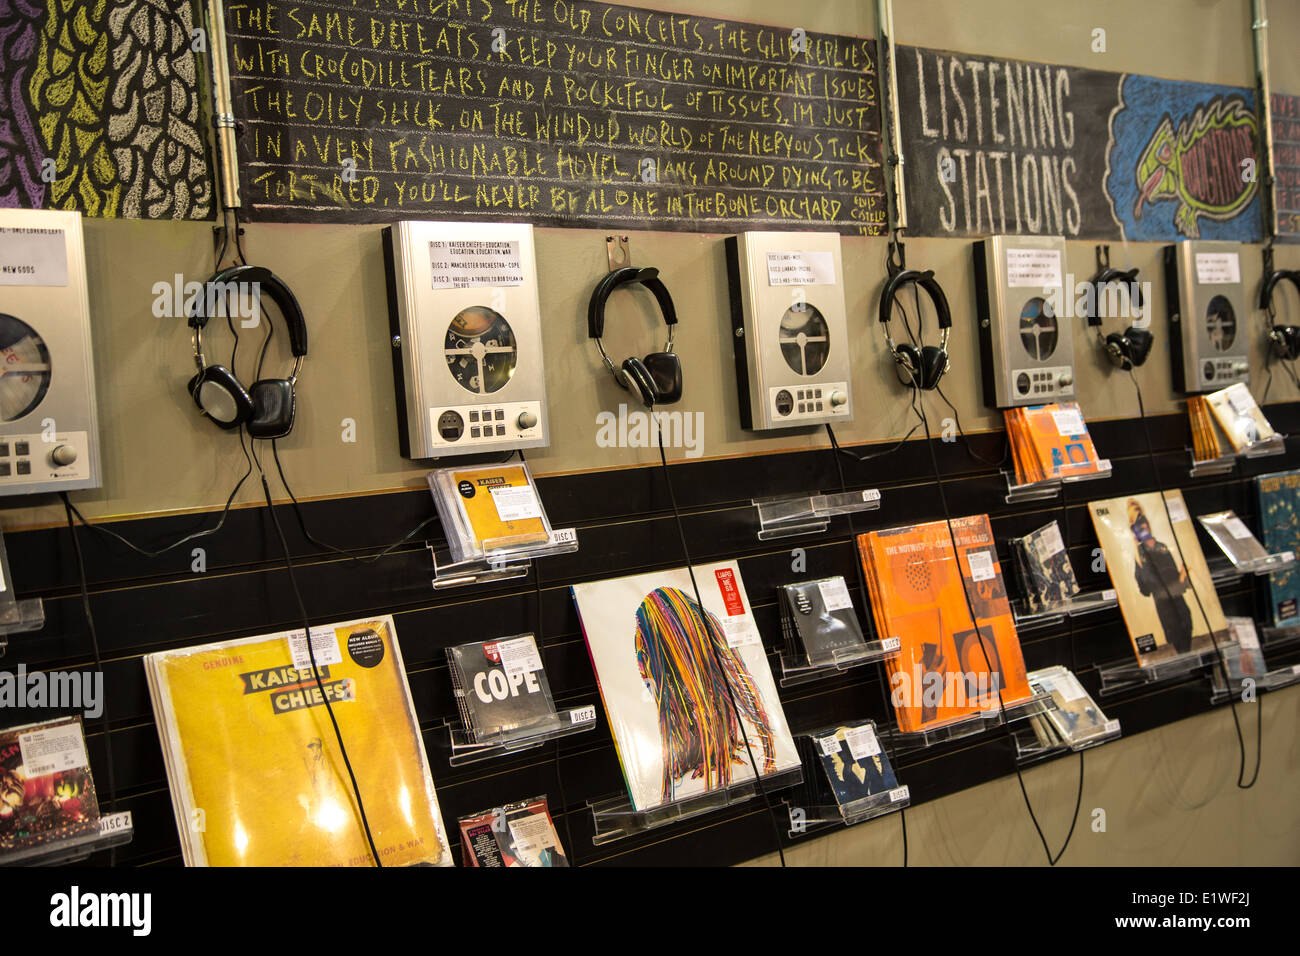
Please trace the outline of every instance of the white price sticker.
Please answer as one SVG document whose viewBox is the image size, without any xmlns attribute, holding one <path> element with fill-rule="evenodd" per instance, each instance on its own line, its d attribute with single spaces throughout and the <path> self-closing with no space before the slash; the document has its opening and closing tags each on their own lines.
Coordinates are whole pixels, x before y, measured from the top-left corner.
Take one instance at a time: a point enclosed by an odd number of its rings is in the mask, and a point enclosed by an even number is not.
<svg viewBox="0 0 1300 956">
<path fill-rule="evenodd" d="M 1087 431 L 1080 412 L 1077 408 L 1068 408 L 1055 411 L 1051 413 L 1059 434 L 1064 437 L 1071 437 L 1081 435 Z"/>
<path fill-rule="evenodd" d="M 973 551 L 966 554 L 971 581 L 978 582 L 995 578 L 994 559 L 992 551 Z"/>
<path fill-rule="evenodd" d="M 532 485 L 517 486 L 495 487 L 490 489 L 495 507 L 500 518 L 504 523 L 541 517 L 540 504 Z"/>
<path fill-rule="evenodd" d="M 865 502 L 873 502 L 881 500 L 881 492 L 877 489 L 867 489 L 862 492 L 862 500 Z"/>
<path fill-rule="evenodd" d="M 462 289 L 476 287 L 500 287 L 521 285 L 524 281 L 524 272 L 518 241 L 484 241 L 460 240 L 456 241 L 432 241 L 429 245 L 431 276 L 431 289 Z"/>
<path fill-rule="evenodd" d="M 73 723 L 48 728 L 33 730 L 19 735 L 18 739 L 24 774 L 29 779 L 86 767 L 88 763 L 82 731 L 80 725 Z"/>
<path fill-rule="evenodd" d="M 577 539 L 576 529 L 572 528 L 564 529 L 553 529 L 550 541 L 551 545 L 564 545 L 576 543 Z"/>
<path fill-rule="evenodd" d="M 311 632 L 311 651 L 309 652 L 303 630 L 292 631 L 286 635 L 294 668 L 304 672 L 310 672 L 313 653 L 318 668 L 342 663 L 342 656 L 336 633 L 332 627 L 312 627 Z"/>
<path fill-rule="evenodd" d="M 1256 650 L 1260 648 L 1259 640 L 1252 618 L 1231 618 L 1229 623 L 1232 634 L 1242 648 L 1250 650 Z"/>
<path fill-rule="evenodd" d="M 888 796 L 891 803 L 903 800 L 908 799 L 910 795 L 910 791 L 908 785 L 904 785 L 897 788 L 890 790 Z"/>
<path fill-rule="evenodd" d="M 833 256 L 831 252 L 805 250 L 803 251 L 769 252 L 766 256 L 769 286 L 835 285 L 836 281 Z"/>
<path fill-rule="evenodd" d="M 761 637 L 757 628 L 751 619 L 746 615 L 729 616 L 722 619 L 724 635 L 729 647 L 737 648 L 749 645 L 761 645 Z"/>
<path fill-rule="evenodd" d="M 535 813 L 522 818 L 507 821 L 511 836 L 517 850 L 524 853 L 535 853 L 547 848 L 558 846 L 558 841 L 548 816 L 543 813 Z"/>
<path fill-rule="evenodd" d="M 1062 286 L 1061 254 L 1059 250 L 1041 249 L 1006 249 L 1007 282 L 1010 287 L 1032 287 L 1042 289 Z"/>
<path fill-rule="evenodd" d="M 1198 284 L 1238 284 L 1241 280 L 1238 254 L 1234 252 L 1225 253 L 1199 253 L 1194 257 Z"/>
<path fill-rule="evenodd" d="M 893 637 L 888 637 L 882 640 L 882 649 L 887 652 L 897 651 L 901 649 L 901 638 L 895 636 Z"/>
<path fill-rule="evenodd" d="M 1086 696 L 1086 691 L 1072 675 L 1070 677 L 1062 679 L 1057 683 L 1056 688 L 1064 701 L 1067 702 L 1078 700 Z"/>
<path fill-rule="evenodd" d="M 845 740 L 848 745 L 853 761 L 857 761 L 874 756 L 880 753 L 880 746 L 873 728 L 869 725 L 863 725 L 845 729 Z"/>
<path fill-rule="evenodd" d="M 852 600 L 844 578 L 838 577 L 831 580 L 819 582 L 819 589 L 827 611 L 834 611 L 852 608 Z"/>
<path fill-rule="evenodd" d="M 594 705 L 588 705 L 584 707 L 570 710 L 569 715 L 571 725 L 577 725 L 592 722 L 596 720 L 596 709 Z"/>
<path fill-rule="evenodd" d="M 63 230 L 31 227 L 0 228 L 0 286 L 68 286 L 68 277 L 65 236 Z"/>
<path fill-rule="evenodd" d="M 541 670 L 543 666 L 535 641 L 531 636 L 496 642 L 496 649 L 506 674 L 509 677 Z"/>
<path fill-rule="evenodd" d="M 1106 721 L 1104 725 L 1104 731 L 1108 734 L 1118 733 L 1120 730 L 1120 723 L 1118 719 L 1112 719 Z"/>
<path fill-rule="evenodd" d="M 837 736 L 833 734 L 828 736 L 817 738 L 816 742 L 819 748 L 820 753 L 824 756 L 832 756 L 840 752 L 841 748 L 841 743 Z"/>
<path fill-rule="evenodd" d="M 1183 501 L 1180 496 L 1174 497 L 1167 496 L 1165 500 L 1167 504 L 1169 517 L 1172 522 L 1188 521 L 1188 515 Z"/>
<path fill-rule="evenodd" d="M 131 811 L 123 811 L 101 816 L 99 822 L 99 835 L 104 836 L 132 829 L 132 818 Z"/>
<path fill-rule="evenodd" d="M 1063 540 L 1059 526 L 1053 523 L 1038 537 L 1034 539 L 1034 548 L 1040 560 L 1044 561 L 1065 550 Z"/>
<path fill-rule="evenodd" d="M 1248 527 L 1237 516 L 1233 515 L 1225 519 L 1223 523 L 1225 527 L 1233 538 L 1239 540 L 1252 537 L 1252 533 Z"/>
<path fill-rule="evenodd" d="M 1101 592 L 1101 600 L 1108 602 L 1117 600 L 1117 591 L 1114 589 L 1106 589 Z"/>
</svg>

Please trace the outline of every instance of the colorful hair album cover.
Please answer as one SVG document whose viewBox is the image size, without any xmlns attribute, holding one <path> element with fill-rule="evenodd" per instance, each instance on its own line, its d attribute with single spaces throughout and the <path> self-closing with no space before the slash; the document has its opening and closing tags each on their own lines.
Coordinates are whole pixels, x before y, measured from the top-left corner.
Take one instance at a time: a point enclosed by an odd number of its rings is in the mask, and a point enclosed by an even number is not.
<svg viewBox="0 0 1300 956">
<path fill-rule="evenodd" d="M 576 585 L 572 590 L 634 809 L 642 811 L 753 779 L 750 753 L 761 777 L 797 768 L 801 764 L 780 703 L 737 563 L 727 562 L 693 567 L 704 608 L 697 601 L 688 569 L 680 568 Z"/>
<path fill-rule="evenodd" d="M 1180 491 L 1174 490 L 1161 493 L 1154 492 L 1089 502 L 1088 507 L 1129 635 L 1141 667 L 1193 651 L 1213 648 L 1212 634 L 1226 634 L 1227 625 L 1198 538 Z"/>
<path fill-rule="evenodd" d="M 1275 553 L 1289 550 L 1300 556 L 1300 470 L 1260 475 L 1256 480 L 1263 545 L 1268 552 Z M 1300 565 L 1292 565 L 1289 569 L 1267 575 L 1271 624 L 1279 627 L 1300 625 Z"/>
<path fill-rule="evenodd" d="M 871 593 L 878 635 L 900 639 L 900 654 L 886 662 L 893 702 L 901 731 L 911 733 L 1029 699 L 1032 695 L 987 515 L 952 519 L 951 532 L 945 520 L 858 535 L 858 545 Z"/>
<path fill-rule="evenodd" d="M 29 724 L 0 731 L 0 863 L 11 863 L 38 854 L 42 849 L 58 844 L 70 846 L 89 841 L 97 835 L 100 814 L 80 717 L 66 717 L 47 722 Z"/>
</svg>

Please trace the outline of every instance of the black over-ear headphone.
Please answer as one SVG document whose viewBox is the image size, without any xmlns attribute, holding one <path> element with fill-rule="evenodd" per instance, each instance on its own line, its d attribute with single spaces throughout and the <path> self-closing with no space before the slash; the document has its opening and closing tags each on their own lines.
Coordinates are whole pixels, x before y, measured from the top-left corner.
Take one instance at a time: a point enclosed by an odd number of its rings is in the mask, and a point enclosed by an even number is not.
<svg viewBox="0 0 1300 956">
<path fill-rule="evenodd" d="M 1268 335 L 1269 343 L 1274 355 L 1282 359 L 1292 361 L 1300 357 L 1300 326 L 1292 325 L 1278 325 L 1273 322 L 1274 314 L 1272 299 L 1274 287 L 1282 280 L 1289 280 L 1300 293 L 1300 272 L 1292 270 L 1278 270 L 1272 272 L 1265 281 L 1260 294 L 1260 308 L 1266 311 L 1270 323 Z"/>
<path fill-rule="evenodd" d="M 620 385 L 637 395 L 646 407 L 675 403 L 681 399 L 683 388 L 682 371 L 679 357 L 673 351 L 677 318 L 674 306 L 666 286 L 658 277 L 658 269 L 625 267 L 612 271 L 599 282 L 591 296 L 588 314 L 589 336 L 596 340 L 603 362 Z M 663 351 L 649 353 L 642 359 L 628 357 L 617 368 L 606 352 L 601 340 L 605 322 L 605 308 L 608 298 L 617 287 L 636 282 L 653 292 L 668 330 L 668 338 Z"/>
<path fill-rule="evenodd" d="M 1107 265 L 1100 269 L 1091 281 L 1093 296 L 1086 313 L 1086 319 L 1089 326 L 1097 329 L 1100 342 L 1104 352 L 1113 365 L 1126 371 L 1144 364 L 1151 350 L 1154 340 L 1151 331 L 1130 326 L 1121 334 L 1112 332 L 1103 336 L 1101 332 L 1102 319 L 1099 306 L 1105 287 L 1112 283 L 1120 283 L 1128 286 L 1131 306 L 1137 313 L 1142 310 L 1141 287 L 1136 281 L 1139 270 L 1135 268 L 1125 271 L 1112 268 Z"/>
<path fill-rule="evenodd" d="M 882 292 L 879 304 L 879 320 L 884 328 L 887 345 L 897 363 L 917 387 L 927 390 L 935 389 L 950 366 L 948 347 L 951 325 L 951 315 L 946 296 L 931 270 L 924 271 L 891 268 L 889 278 Z M 940 330 L 940 343 L 937 347 L 928 345 L 918 348 L 910 344 L 896 344 L 888 329 L 897 294 L 904 286 L 913 283 L 925 291 L 934 305 Z"/>
<path fill-rule="evenodd" d="M 194 301 L 188 319 L 193 335 L 197 373 L 188 383 L 187 390 L 204 414 L 222 428 L 231 429 L 247 424 L 251 437 L 266 439 L 282 438 L 292 430 L 296 408 L 295 385 L 307 348 L 307 333 L 303 313 L 293 293 L 283 281 L 263 266 L 239 265 L 220 272 L 206 282 L 203 294 Z M 202 333 L 216 304 L 232 292 L 238 294 L 245 284 L 255 285 L 260 309 L 261 296 L 267 294 L 279 309 L 286 325 L 295 362 L 291 376 L 286 379 L 260 379 L 247 391 L 232 371 L 221 364 L 209 365 L 203 352 Z"/>
</svg>

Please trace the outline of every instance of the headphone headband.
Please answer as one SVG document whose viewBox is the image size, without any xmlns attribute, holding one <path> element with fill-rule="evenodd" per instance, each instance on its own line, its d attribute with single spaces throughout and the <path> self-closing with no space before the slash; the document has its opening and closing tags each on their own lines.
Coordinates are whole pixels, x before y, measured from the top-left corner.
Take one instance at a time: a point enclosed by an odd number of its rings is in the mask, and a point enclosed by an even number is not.
<svg viewBox="0 0 1300 956">
<path fill-rule="evenodd" d="M 232 284 L 256 284 L 260 306 L 260 297 L 267 294 L 280 310 L 287 328 L 292 353 L 296 360 L 295 375 L 302 358 L 307 354 L 307 331 L 304 315 L 291 289 L 277 276 L 264 266 L 238 265 L 219 272 L 205 283 L 202 295 L 196 298 L 192 305 L 187 322 L 196 331 L 195 340 L 196 352 L 202 364 L 201 331 L 212 316 L 208 314 L 208 302 L 214 303 L 227 292 L 236 291 L 226 288 Z"/>
<path fill-rule="evenodd" d="M 1136 267 L 1125 271 L 1108 267 L 1100 270 L 1092 280 L 1094 294 L 1085 316 L 1087 323 L 1090 327 L 1101 327 L 1102 319 L 1098 306 L 1103 288 L 1112 283 L 1121 283 L 1129 286 L 1130 294 L 1130 302 L 1136 312 L 1142 311 L 1142 301 L 1141 286 L 1135 282 L 1139 271 Z"/>
<path fill-rule="evenodd" d="M 1267 277 L 1261 289 L 1259 301 L 1259 307 L 1269 313 L 1270 325 L 1272 320 L 1271 309 L 1271 302 L 1274 288 L 1281 281 L 1286 280 L 1291 282 L 1298 292 L 1300 292 L 1300 271 L 1290 270 L 1275 270 Z"/>
<path fill-rule="evenodd" d="M 651 267 L 645 268 L 625 267 L 610 272 L 597 285 L 590 300 L 588 315 L 589 337 L 599 340 L 603 337 L 606 304 L 613 291 L 621 286 L 635 282 L 643 285 L 652 292 L 659 306 L 662 317 L 669 330 L 669 346 L 665 351 L 671 351 L 672 338 L 678 320 L 673 302 L 666 286 L 658 277 L 658 269 Z"/>
</svg>

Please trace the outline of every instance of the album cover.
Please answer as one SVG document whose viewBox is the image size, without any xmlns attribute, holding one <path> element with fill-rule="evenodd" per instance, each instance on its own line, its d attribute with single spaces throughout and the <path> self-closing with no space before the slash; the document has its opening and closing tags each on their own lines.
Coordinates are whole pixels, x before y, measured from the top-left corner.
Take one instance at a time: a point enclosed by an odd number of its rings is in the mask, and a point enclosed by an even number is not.
<svg viewBox="0 0 1300 956">
<path fill-rule="evenodd" d="M 634 810 L 641 811 L 753 779 L 750 751 L 762 777 L 797 768 L 800 762 L 775 687 L 738 565 L 734 561 L 693 566 L 704 608 L 697 600 L 687 567 L 574 585 L 572 591 Z"/>
<path fill-rule="evenodd" d="M 375 844 L 385 866 L 452 863 L 391 616 L 312 627 L 313 670 L 302 631 L 274 633 L 146 655 L 145 663 L 186 864 L 221 866 L 367 866 L 373 862 L 342 756 L 324 702 L 328 698 L 350 758 Z"/>
<path fill-rule="evenodd" d="M 814 732 L 810 735 L 813 746 L 826 774 L 837 803 L 842 807 L 853 802 L 893 790 L 899 786 L 894 770 L 876 735 L 876 727 L 872 721 L 866 720 Z"/>
<path fill-rule="evenodd" d="M 891 696 L 902 731 L 915 732 L 978 713 L 1032 697 L 987 514 L 953 519 L 951 536 L 945 520 L 858 535 L 860 556 L 870 583 L 878 634 L 900 638 L 901 654 L 885 662 L 890 675 Z"/>
<path fill-rule="evenodd" d="M 1013 540 L 1013 552 L 1019 556 L 1023 570 L 1023 580 L 1029 609 L 1036 611 L 1062 606 L 1080 592 L 1058 524 L 1054 521 L 1024 537 Z"/>
<path fill-rule="evenodd" d="M 837 661 L 836 653 L 865 647 L 865 641 L 844 577 L 833 577 L 782 585 L 777 589 L 781 599 L 783 625 L 792 628 L 792 651 L 805 656 L 810 665 L 833 664 Z"/>
<path fill-rule="evenodd" d="M 1179 490 L 1162 493 L 1147 493 L 1089 502 L 1088 509 L 1139 665 L 1146 666 L 1185 653 L 1213 648 L 1212 634 L 1226 634 L 1226 622 L 1195 529 Z"/>
<path fill-rule="evenodd" d="M 1263 546 L 1270 554 L 1289 550 L 1300 556 L 1300 469 L 1258 476 L 1256 483 Z M 1300 624 L 1300 566 L 1293 565 L 1288 569 L 1267 575 L 1271 624 L 1275 626 L 1295 626 Z"/>
<path fill-rule="evenodd" d="M 437 469 L 429 473 L 428 479 L 453 559 L 458 562 L 484 558 L 486 552 L 515 550 L 549 542 L 551 530 L 530 472 L 525 462 L 506 465 Z"/>
<path fill-rule="evenodd" d="M 1029 673 L 1029 683 L 1049 693 L 1056 705 L 1043 716 L 1051 725 L 1056 735 L 1067 743 L 1076 745 L 1088 739 L 1105 733 L 1107 720 L 1106 716 L 1070 670 L 1062 666 L 1056 665 Z"/>
<path fill-rule="evenodd" d="M 545 796 L 541 796 L 459 818 L 464 866 L 490 868 L 513 867 L 569 867 L 569 862 L 563 851 Z"/>
<path fill-rule="evenodd" d="M 1256 442 L 1268 440 L 1276 434 L 1258 406 L 1246 385 L 1239 382 L 1205 396 L 1209 408 L 1235 451 L 1241 452 Z"/>
<path fill-rule="evenodd" d="M 31 723 L 0 731 L 0 863 L 16 862 L 54 844 L 88 842 L 97 836 L 100 813 L 86 750 L 81 718 L 67 717 L 45 722 Z"/>
<path fill-rule="evenodd" d="M 1235 567 L 1244 563 L 1264 560 L 1270 555 L 1255 537 L 1248 527 L 1233 511 L 1229 510 L 1198 516 L 1198 520 Z"/>
<path fill-rule="evenodd" d="M 1036 458 L 1040 474 L 1048 479 L 1095 473 L 1099 470 L 1099 459 L 1078 405 L 1072 401 L 1023 408 L 1024 435 Z"/>
<path fill-rule="evenodd" d="M 547 677 L 533 635 L 525 634 L 493 641 L 470 643 L 448 648 L 447 653 L 454 690 L 464 726 L 476 742 L 503 742 L 544 733 L 559 726 Z"/>
</svg>

